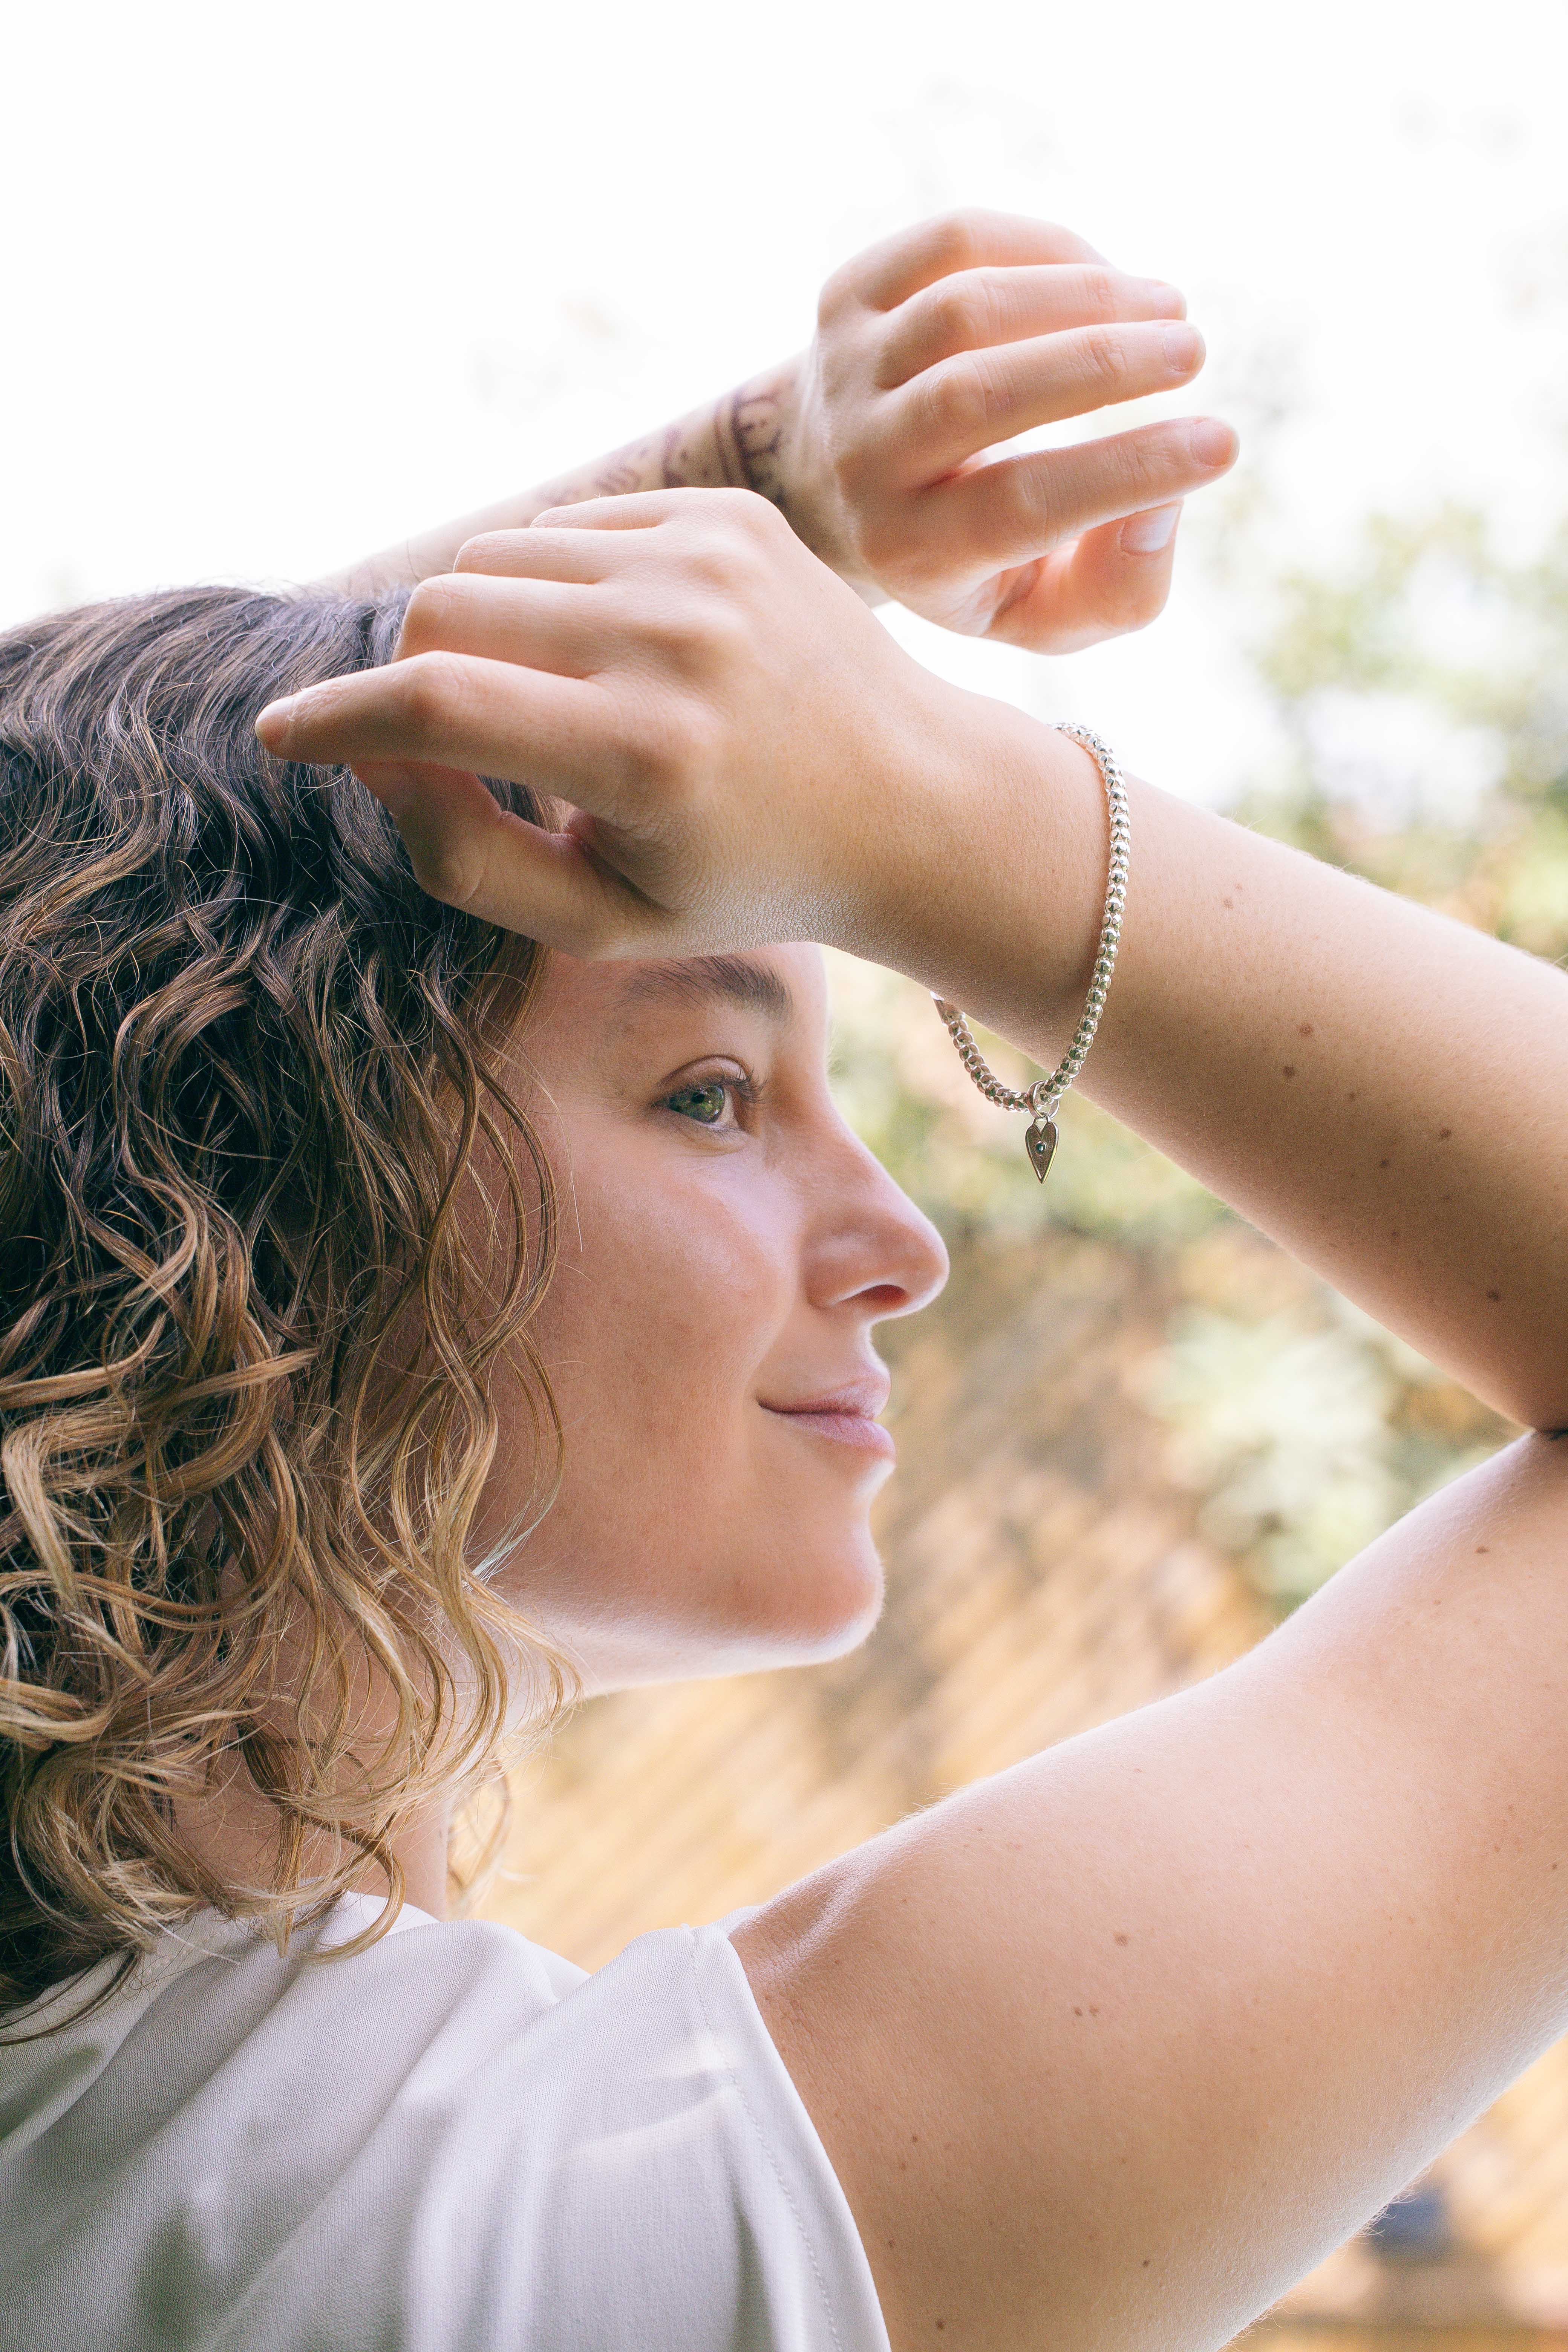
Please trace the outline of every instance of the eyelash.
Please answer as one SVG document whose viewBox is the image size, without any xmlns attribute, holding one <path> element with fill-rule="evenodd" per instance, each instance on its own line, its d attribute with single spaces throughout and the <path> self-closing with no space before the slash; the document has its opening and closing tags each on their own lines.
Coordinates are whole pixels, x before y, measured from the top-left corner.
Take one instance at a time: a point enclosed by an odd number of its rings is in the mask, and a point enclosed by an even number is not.
<svg viewBox="0 0 1568 2352">
<path fill-rule="evenodd" d="M 691 1125 L 718 1132 L 731 1131 L 720 1122 L 699 1119 L 675 1108 L 681 1099 L 719 1088 L 736 1102 L 752 1108 L 759 1102 L 761 1089 L 749 1076 L 717 1072 L 692 1079 L 663 1098 L 661 1106 Z"/>
</svg>

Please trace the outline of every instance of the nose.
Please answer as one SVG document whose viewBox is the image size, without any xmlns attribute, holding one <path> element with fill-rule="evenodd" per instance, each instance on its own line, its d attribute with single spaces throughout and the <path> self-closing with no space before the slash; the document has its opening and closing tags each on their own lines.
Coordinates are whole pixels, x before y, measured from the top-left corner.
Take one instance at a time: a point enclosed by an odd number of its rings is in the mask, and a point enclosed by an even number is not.
<svg viewBox="0 0 1568 2352">
<path fill-rule="evenodd" d="M 813 1304 L 826 1308 L 855 1304 L 872 1322 L 910 1313 L 928 1304 L 942 1289 L 949 1274 L 949 1255 L 939 1232 L 871 1152 L 836 1115 L 838 1145 L 831 1174 L 819 1164 L 808 1248 L 807 1287 Z"/>
</svg>

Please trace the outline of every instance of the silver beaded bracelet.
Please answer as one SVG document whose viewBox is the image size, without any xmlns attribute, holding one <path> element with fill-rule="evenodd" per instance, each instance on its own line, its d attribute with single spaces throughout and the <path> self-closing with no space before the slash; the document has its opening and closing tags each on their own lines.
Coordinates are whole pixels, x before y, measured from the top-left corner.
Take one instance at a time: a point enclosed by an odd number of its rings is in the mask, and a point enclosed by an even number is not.
<svg viewBox="0 0 1568 2352">
<path fill-rule="evenodd" d="M 1020 1091 L 1005 1087 L 991 1069 L 978 1049 L 963 1013 L 937 996 L 932 999 L 974 1084 L 990 1101 L 1004 1108 L 1030 1113 L 1032 1121 L 1024 1138 L 1029 1162 L 1043 1183 L 1058 1139 L 1053 1114 L 1081 1068 L 1094 1037 L 1105 1003 L 1120 940 L 1129 867 L 1130 818 L 1125 783 L 1115 754 L 1095 732 L 1076 723 L 1062 721 L 1056 728 L 1079 743 L 1094 759 L 1104 784 L 1110 817 L 1110 856 L 1106 896 L 1095 965 L 1083 1013 L 1068 1050 L 1052 1075 Z"/>
</svg>

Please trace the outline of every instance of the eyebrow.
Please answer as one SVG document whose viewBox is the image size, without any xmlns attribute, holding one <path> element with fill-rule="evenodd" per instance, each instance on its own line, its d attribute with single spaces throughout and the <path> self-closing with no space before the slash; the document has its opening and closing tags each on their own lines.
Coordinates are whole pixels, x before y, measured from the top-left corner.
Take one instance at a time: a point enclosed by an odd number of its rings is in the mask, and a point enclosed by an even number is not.
<svg viewBox="0 0 1568 2352">
<path fill-rule="evenodd" d="M 758 1013 L 777 1023 L 785 1024 L 795 1014 L 795 999 L 784 980 L 773 971 L 739 955 L 721 954 L 653 964 L 629 980 L 626 994 L 630 1002 L 671 998 L 693 1003 L 717 997 Z"/>
</svg>

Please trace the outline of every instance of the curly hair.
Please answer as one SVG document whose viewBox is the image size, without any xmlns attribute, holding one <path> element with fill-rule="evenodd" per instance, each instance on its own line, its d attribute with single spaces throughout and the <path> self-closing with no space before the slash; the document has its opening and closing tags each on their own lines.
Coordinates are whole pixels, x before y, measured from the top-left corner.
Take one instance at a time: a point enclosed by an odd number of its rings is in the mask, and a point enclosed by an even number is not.
<svg viewBox="0 0 1568 2352">
<path fill-rule="evenodd" d="M 523 1720 L 544 1725 L 566 1696 L 563 1667 L 488 1587 L 470 1534 L 497 1440 L 488 1382 L 504 1359 L 534 1409 L 534 1518 L 559 1480 L 559 1423 L 527 1327 L 551 1270 L 550 1177 L 503 1059 L 541 975 L 538 950 L 426 897 L 384 810 L 349 772 L 273 761 L 254 739 L 254 717 L 273 696 L 391 657 L 404 604 L 201 588 L 52 615 L 0 638 L 0 1742 L 8 1835 L 0 1861 L 0 2010 L 115 1954 L 129 1967 L 160 1933 L 208 1905 L 285 1937 L 376 1864 L 391 1890 L 379 1930 L 402 1899 L 393 1841 L 416 1808 L 495 1788 L 523 1680 Z M 268 1864 L 243 1885 L 220 1877 L 180 1830 L 180 1804 L 229 1773 L 264 1799 L 274 1833 Z M 395 1720 L 365 1729 L 368 1676 L 392 1689 Z M 525 790 L 495 786 L 518 814 L 542 814 Z"/>
</svg>

